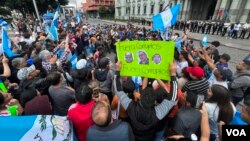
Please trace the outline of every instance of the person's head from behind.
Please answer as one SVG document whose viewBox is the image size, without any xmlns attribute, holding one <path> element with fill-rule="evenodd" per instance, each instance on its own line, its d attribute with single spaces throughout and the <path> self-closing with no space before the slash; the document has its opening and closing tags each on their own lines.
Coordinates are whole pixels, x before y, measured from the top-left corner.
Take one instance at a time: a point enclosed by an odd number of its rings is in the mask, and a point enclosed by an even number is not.
<svg viewBox="0 0 250 141">
<path fill-rule="evenodd" d="M 97 101 L 92 110 L 91 117 L 92 115 L 92 119 L 96 126 L 102 127 L 106 127 L 110 124 L 112 120 L 111 109 L 109 104 L 103 101 Z"/>
<path fill-rule="evenodd" d="M 124 92 L 127 93 L 130 98 L 133 98 L 133 93 L 135 89 L 135 85 L 132 79 L 128 78 L 130 79 L 126 79 L 128 80 L 122 82 L 122 87 Z"/>
<path fill-rule="evenodd" d="M 142 90 L 140 99 L 141 105 L 144 107 L 142 108 L 148 109 L 152 109 L 155 105 L 156 98 L 157 98 L 155 93 L 154 92 L 153 88 L 151 87 L 146 87 L 146 88 Z"/>
<path fill-rule="evenodd" d="M 212 85 L 212 86 L 208 93 L 212 93 L 209 95 L 211 95 L 207 102 L 211 103 L 215 103 L 217 104 L 219 108 L 219 112 L 218 121 L 222 121 L 226 123 L 224 124 L 229 124 L 231 121 L 233 117 L 233 110 L 231 102 L 231 95 L 229 90 L 223 86 L 222 85 L 214 84 L 216 85 Z"/>
<path fill-rule="evenodd" d="M 187 91 L 186 97 L 185 98 L 186 102 L 186 106 L 189 107 L 195 108 L 197 103 L 197 96 L 198 94 L 194 91 Z"/>
<path fill-rule="evenodd" d="M 225 53 L 221 55 L 219 61 L 221 64 L 225 64 L 226 63 L 231 59 L 230 55 L 229 55 Z"/>
<path fill-rule="evenodd" d="M 188 60 L 188 53 L 184 51 L 181 51 L 180 56 L 179 54 L 179 59 L 180 61 L 184 60 Z"/>
<path fill-rule="evenodd" d="M 11 63 L 13 67 L 19 69 L 23 68 L 27 66 L 27 63 L 25 59 L 21 57 L 17 57 L 19 58 L 14 58 Z"/>
<path fill-rule="evenodd" d="M 211 45 L 213 49 L 219 47 L 220 46 L 220 42 L 218 41 L 215 41 L 211 42 Z"/>
<path fill-rule="evenodd" d="M 91 101 L 92 97 L 93 90 L 89 87 L 85 85 L 82 85 L 76 92 L 76 99 L 79 103 L 84 104 L 89 103 Z"/>
<path fill-rule="evenodd" d="M 94 80 L 93 80 L 88 83 L 88 87 L 92 89 L 93 93 L 92 94 L 92 98 L 94 99 L 98 99 L 100 91 L 100 85 L 98 81 Z"/>
<path fill-rule="evenodd" d="M 62 82 L 62 77 L 60 73 L 56 72 L 55 72 L 48 74 L 46 78 L 46 79 L 50 85 L 56 85 L 60 84 L 61 80 Z"/>
</svg>

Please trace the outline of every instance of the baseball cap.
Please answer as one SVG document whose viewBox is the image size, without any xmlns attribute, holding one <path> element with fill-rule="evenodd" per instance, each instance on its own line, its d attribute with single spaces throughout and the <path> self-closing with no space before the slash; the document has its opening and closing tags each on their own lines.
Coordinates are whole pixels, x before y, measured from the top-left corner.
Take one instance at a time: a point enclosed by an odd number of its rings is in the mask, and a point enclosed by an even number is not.
<svg viewBox="0 0 250 141">
<path fill-rule="evenodd" d="M 86 66 L 87 61 L 84 59 L 80 59 L 76 64 L 76 68 L 77 70 L 85 68 Z"/>
<path fill-rule="evenodd" d="M 225 68 L 223 68 L 217 65 L 217 68 L 219 72 L 220 72 L 223 77 L 224 80 L 230 80 L 231 79 L 233 75 L 232 71 L 228 68 L 223 67 Z"/>
<path fill-rule="evenodd" d="M 225 53 L 223 53 L 220 57 L 224 59 L 228 62 L 231 58 L 230 55 L 229 55 Z"/>
<path fill-rule="evenodd" d="M 248 65 L 250 65 L 250 54 L 244 58 L 243 61 L 245 63 Z"/>
<path fill-rule="evenodd" d="M 189 74 L 191 74 L 199 79 L 203 78 L 205 74 L 203 69 L 197 66 L 193 67 L 187 67 L 187 69 L 186 69 Z"/>
<path fill-rule="evenodd" d="M 17 76 L 19 80 L 23 80 L 27 79 L 29 74 L 35 70 L 36 70 L 35 66 L 33 65 L 29 66 L 31 67 L 26 67 L 21 69 L 17 72 Z"/>
</svg>

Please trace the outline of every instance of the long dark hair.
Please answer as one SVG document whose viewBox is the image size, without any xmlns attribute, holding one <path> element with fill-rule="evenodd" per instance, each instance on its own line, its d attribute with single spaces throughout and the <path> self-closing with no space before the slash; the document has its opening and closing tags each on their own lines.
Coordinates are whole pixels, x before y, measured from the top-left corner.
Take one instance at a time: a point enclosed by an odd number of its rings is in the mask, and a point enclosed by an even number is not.
<svg viewBox="0 0 250 141">
<path fill-rule="evenodd" d="M 224 87 L 220 85 L 213 85 L 211 88 L 212 93 L 213 93 L 211 97 L 206 101 L 209 103 L 217 103 L 218 107 L 219 107 L 219 111 L 218 122 L 221 121 L 225 122 L 225 124 L 230 124 L 231 120 L 232 120 L 234 115 L 233 114 L 233 108 L 231 102 L 231 96 L 229 90 Z"/>
</svg>

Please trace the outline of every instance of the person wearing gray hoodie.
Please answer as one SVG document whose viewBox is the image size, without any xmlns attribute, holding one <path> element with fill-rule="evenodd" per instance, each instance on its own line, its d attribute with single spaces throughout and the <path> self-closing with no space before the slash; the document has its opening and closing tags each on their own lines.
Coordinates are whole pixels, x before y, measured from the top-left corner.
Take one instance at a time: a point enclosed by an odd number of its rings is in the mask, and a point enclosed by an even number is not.
<svg viewBox="0 0 250 141">
<path fill-rule="evenodd" d="M 235 74 L 232 79 L 233 80 L 229 83 L 229 87 L 231 91 L 232 97 L 232 102 L 233 102 L 235 106 L 241 101 L 243 100 L 250 99 L 250 54 L 246 57 L 240 62 L 236 65 L 236 70 L 237 70 Z"/>
</svg>

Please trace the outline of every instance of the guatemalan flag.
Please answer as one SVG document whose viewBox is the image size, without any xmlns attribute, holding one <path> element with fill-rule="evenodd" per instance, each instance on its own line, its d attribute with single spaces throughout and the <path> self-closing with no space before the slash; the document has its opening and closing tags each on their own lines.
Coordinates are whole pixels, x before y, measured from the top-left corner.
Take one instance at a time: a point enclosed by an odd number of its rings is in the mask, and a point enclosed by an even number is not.
<svg viewBox="0 0 250 141">
<path fill-rule="evenodd" d="M 77 13 L 77 23 L 78 25 L 81 21 L 81 16 L 79 10 Z"/>
<path fill-rule="evenodd" d="M 12 52 L 11 48 L 11 44 L 5 28 L 2 28 L 2 43 L 1 47 L 2 46 L 0 50 L 0 53 L 3 53 L 7 56 L 11 58 L 14 57 L 19 56 L 19 54 L 16 54 Z"/>
<path fill-rule="evenodd" d="M 48 115 L 36 115 L 32 116 L 0 116 L 0 131 L 1 141 L 54 141 L 72 141 L 76 140 L 75 135 L 74 137 L 73 127 L 72 123 L 67 120 L 67 117 Z"/>
<path fill-rule="evenodd" d="M 69 62 L 70 60 L 72 67 L 72 69 L 76 69 L 77 59 L 77 54 L 75 54 L 70 58 Z"/>
<path fill-rule="evenodd" d="M 54 41 L 59 41 L 58 32 L 57 31 L 58 25 L 59 13 L 60 7 L 58 6 L 54 15 L 53 21 L 52 21 L 51 25 L 48 35 L 47 39 L 48 38 L 49 38 L 53 40 Z"/>
<path fill-rule="evenodd" d="M 161 13 L 157 14 L 158 15 L 153 16 L 152 21 L 153 19 L 153 31 L 158 30 L 162 31 L 163 33 L 165 30 L 165 28 L 171 26 L 175 24 L 178 16 L 178 14 L 180 10 L 181 4 L 178 4 L 176 5 L 171 8 L 169 8 Z"/>
<path fill-rule="evenodd" d="M 54 15 L 53 20 L 54 25 L 58 28 L 58 24 L 59 18 L 60 7 L 58 6 Z"/>
</svg>

